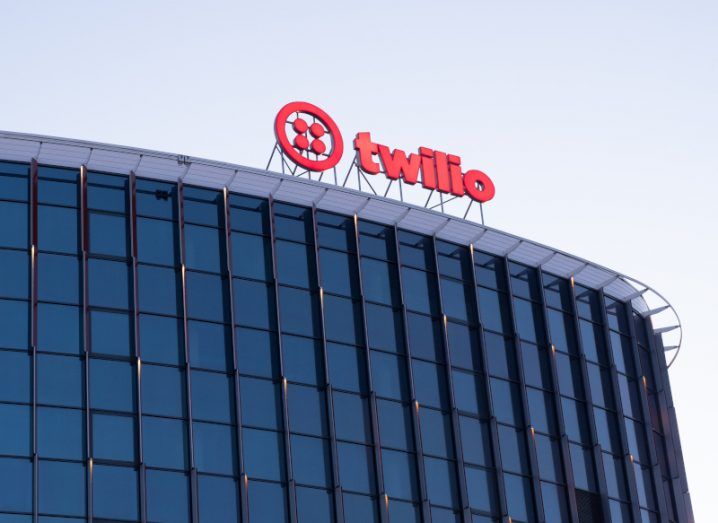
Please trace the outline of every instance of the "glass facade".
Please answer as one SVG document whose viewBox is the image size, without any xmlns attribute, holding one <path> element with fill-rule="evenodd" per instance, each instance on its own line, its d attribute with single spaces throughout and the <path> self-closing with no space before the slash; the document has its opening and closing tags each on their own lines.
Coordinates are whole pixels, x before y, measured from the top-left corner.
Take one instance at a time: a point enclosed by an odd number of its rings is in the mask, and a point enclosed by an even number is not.
<svg viewBox="0 0 718 523">
<path fill-rule="evenodd" d="M 5 162 L 0 166 L 0 522 L 76 523 L 82 521 L 176 523 L 270 522 L 437 523 L 688 522 L 689 513 L 679 479 L 680 454 L 663 356 L 650 324 L 630 306 L 600 292 L 493 254 L 391 226 L 286 203 L 227 192 L 108 173 Z"/>
</svg>

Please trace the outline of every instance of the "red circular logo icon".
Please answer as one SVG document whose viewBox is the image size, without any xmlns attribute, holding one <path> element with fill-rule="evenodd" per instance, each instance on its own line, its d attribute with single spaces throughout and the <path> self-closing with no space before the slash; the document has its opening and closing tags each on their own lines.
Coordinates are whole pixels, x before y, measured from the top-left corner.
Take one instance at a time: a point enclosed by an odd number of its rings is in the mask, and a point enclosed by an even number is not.
<svg viewBox="0 0 718 523">
<path fill-rule="evenodd" d="M 275 120 L 275 133 L 277 141 L 285 154 L 296 164 L 308 170 L 318 172 L 330 169 L 337 165 L 343 154 L 343 142 L 341 134 L 336 124 L 328 114 L 315 105 L 305 102 L 290 102 L 279 111 Z"/>
</svg>

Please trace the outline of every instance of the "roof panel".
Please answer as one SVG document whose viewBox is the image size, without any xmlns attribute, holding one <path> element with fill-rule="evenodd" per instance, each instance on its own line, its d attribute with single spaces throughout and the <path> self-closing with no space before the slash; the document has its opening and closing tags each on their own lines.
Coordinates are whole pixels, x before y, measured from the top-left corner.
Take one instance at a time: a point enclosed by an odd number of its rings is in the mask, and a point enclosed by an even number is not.
<svg viewBox="0 0 718 523">
<path fill-rule="evenodd" d="M 78 167 L 86 163 L 90 157 L 91 147 L 75 146 L 64 144 L 60 144 L 49 142 L 43 142 L 36 160 L 42 164 L 67 167 Z"/>
<path fill-rule="evenodd" d="M 30 140 L 0 137 L 0 154 L 3 159 L 22 162 L 30 162 L 37 154 L 39 150 L 40 144 L 39 142 Z"/>
</svg>

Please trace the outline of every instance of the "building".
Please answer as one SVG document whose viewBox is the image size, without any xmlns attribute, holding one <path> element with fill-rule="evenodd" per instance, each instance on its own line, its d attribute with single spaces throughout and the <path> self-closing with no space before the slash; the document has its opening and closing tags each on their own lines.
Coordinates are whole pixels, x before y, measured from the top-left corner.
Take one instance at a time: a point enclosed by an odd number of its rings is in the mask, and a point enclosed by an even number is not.
<svg viewBox="0 0 718 523">
<path fill-rule="evenodd" d="M 0 522 L 74 523 L 79 522 L 398 522 L 691 522 L 692 518 L 661 333 L 653 327 L 643 291 L 630 278 L 534 242 L 414 206 L 295 177 L 175 155 L 47 137 L 0 132 Z"/>
</svg>

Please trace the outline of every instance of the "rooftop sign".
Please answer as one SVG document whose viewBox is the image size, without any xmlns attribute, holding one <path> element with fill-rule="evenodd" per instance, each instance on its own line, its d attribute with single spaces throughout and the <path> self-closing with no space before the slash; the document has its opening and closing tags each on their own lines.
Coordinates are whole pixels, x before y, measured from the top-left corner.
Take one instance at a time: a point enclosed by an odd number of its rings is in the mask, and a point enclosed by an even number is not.
<svg viewBox="0 0 718 523">
<path fill-rule="evenodd" d="M 355 153 L 353 164 L 361 173 L 372 175 L 384 174 L 390 181 L 396 180 L 412 185 L 419 183 L 426 189 L 459 198 L 468 195 L 472 200 L 483 203 L 493 199 L 496 190 L 491 179 L 484 172 L 474 169 L 462 171 L 461 157 L 419 146 L 417 153 L 410 153 L 373 142 L 369 132 L 358 132 L 353 142 Z M 320 172 L 335 169 L 343 154 L 344 142 L 338 127 L 332 118 L 320 108 L 307 102 L 291 102 L 281 108 L 275 119 L 275 132 L 277 143 L 283 155 L 296 165 L 310 172 Z"/>
</svg>

